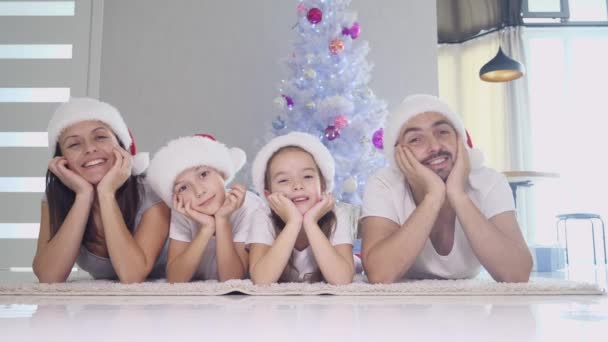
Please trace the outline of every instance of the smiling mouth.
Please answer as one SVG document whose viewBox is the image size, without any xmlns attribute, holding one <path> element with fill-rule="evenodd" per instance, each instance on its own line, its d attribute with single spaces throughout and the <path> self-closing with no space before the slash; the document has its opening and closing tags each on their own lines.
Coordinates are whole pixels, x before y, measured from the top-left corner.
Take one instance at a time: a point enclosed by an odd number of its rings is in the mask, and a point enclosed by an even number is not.
<svg viewBox="0 0 608 342">
<path fill-rule="evenodd" d="M 445 156 L 441 156 L 432 159 L 424 163 L 425 165 L 432 166 L 438 165 L 443 163 L 447 161 L 449 157 Z"/>
<path fill-rule="evenodd" d="M 206 200 L 202 202 L 197 206 L 199 207 L 204 207 L 211 203 L 211 202 L 215 197 L 215 195 L 212 196 Z"/>
<path fill-rule="evenodd" d="M 307 202 L 309 199 L 309 197 L 303 196 L 298 196 L 300 197 L 295 197 L 291 199 L 294 204 L 297 204 Z"/>
<path fill-rule="evenodd" d="M 95 159 L 87 162 L 82 165 L 83 168 L 91 168 L 105 164 L 107 161 L 106 159 L 98 158 L 100 159 Z"/>
</svg>

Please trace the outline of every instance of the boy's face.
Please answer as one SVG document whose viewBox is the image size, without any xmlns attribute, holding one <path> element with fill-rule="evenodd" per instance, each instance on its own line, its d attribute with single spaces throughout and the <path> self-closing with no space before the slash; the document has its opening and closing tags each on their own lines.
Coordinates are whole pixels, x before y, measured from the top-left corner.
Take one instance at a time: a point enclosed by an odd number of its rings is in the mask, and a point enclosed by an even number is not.
<svg viewBox="0 0 608 342">
<path fill-rule="evenodd" d="M 185 204 L 191 203 L 192 208 L 206 215 L 212 216 L 217 212 L 224 202 L 225 196 L 224 179 L 221 173 L 211 167 L 203 166 L 197 166 L 186 170 L 180 173 L 177 177 L 174 183 L 173 193 L 179 197 Z"/>
</svg>

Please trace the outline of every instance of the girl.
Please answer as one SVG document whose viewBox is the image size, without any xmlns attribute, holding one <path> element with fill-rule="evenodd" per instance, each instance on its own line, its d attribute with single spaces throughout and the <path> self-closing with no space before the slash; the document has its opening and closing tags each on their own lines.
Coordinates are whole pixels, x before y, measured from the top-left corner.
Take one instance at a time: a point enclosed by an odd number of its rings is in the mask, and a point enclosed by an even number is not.
<svg viewBox="0 0 608 342">
<path fill-rule="evenodd" d="M 32 269 L 40 282 L 62 282 L 66 280 L 75 262 L 96 279 L 118 279 L 125 283 L 142 282 L 148 275 L 159 277 L 164 276 L 164 258 L 161 254 L 168 234 L 170 211 L 148 187 L 140 175 L 148 164 L 147 154 L 136 155 L 135 145 L 126 124 L 118 111 L 110 105 L 91 98 L 73 98 L 68 102 L 60 105 L 49 122 L 48 131 L 49 148 L 53 156 L 49 164 L 46 176 L 46 194 L 42 201 L 40 230 Z"/>
<path fill-rule="evenodd" d="M 331 284 L 346 284 L 352 282 L 354 271 L 351 230 L 347 212 L 343 210 L 334 211 L 334 199 L 330 193 L 333 187 L 334 169 L 334 161 L 329 152 L 319 140 L 311 135 L 299 132 L 293 132 L 273 139 L 261 149 L 254 161 L 252 175 L 255 189 L 260 193 L 264 193 L 271 209 L 271 220 L 266 224 L 253 227 L 247 242 L 250 249 L 249 269 L 252 281 L 256 284 L 267 284 L 279 281 L 296 282 L 325 280 Z"/>
<path fill-rule="evenodd" d="M 212 279 L 221 281 L 244 278 L 247 274 L 248 257 L 245 247 L 245 241 L 250 227 L 260 220 L 264 220 L 267 210 L 262 200 L 239 185 L 235 185 L 226 194 L 225 187 L 242 167 L 247 159 L 243 150 L 236 148 L 228 148 L 209 135 L 200 135 L 189 137 L 183 137 L 170 142 L 156 153 L 151 163 L 148 173 L 150 184 L 172 209 L 167 269 L 167 278 L 170 283 Z"/>
</svg>

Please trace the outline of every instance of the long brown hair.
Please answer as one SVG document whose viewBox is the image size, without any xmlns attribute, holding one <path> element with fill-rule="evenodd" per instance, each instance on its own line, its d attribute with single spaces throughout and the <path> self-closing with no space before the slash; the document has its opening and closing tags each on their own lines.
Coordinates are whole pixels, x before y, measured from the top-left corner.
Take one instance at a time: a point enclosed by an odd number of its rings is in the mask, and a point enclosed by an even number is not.
<svg viewBox="0 0 608 342">
<path fill-rule="evenodd" d="M 318 220 L 319 227 L 325 236 L 330 239 L 335 229 L 337 221 L 337 217 L 333 209 L 331 210 Z M 264 188 L 270 192 L 270 166 L 274 158 L 282 152 L 291 150 L 294 151 L 301 151 L 310 155 L 313 160 L 315 159 L 309 152 L 297 146 L 285 146 L 276 151 L 269 159 L 266 166 L 264 181 Z M 284 228 L 286 224 L 273 210 L 271 210 L 270 217 L 274 227 L 277 237 Z M 316 171 L 320 178 L 322 191 L 326 189 L 326 181 L 315 160 L 315 165 Z M 320 270 L 318 270 L 310 279 L 306 279 L 312 282 L 325 280 Z M 295 269 L 292 258 L 291 256 L 287 268 Z"/>
<path fill-rule="evenodd" d="M 57 176 L 47 169 L 46 176 L 46 192 L 47 204 L 49 209 L 51 238 L 56 234 L 64 221 L 75 200 L 75 193 L 63 183 Z M 135 221 L 140 200 L 139 186 L 138 185 L 140 176 L 130 176 L 127 180 L 116 192 L 116 200 L 129 231 L 133 232 Z M 61 150 L 58 142 L 55 148 L 54 157 L 62 156 Z M 92 215 L 90 215 L 87 227 L 92 224 Z M 123 144 L 119 141 L 119 145 L 124 149 Z M 85 232 L 85 240 L 87 235 Z"/>
</svg>

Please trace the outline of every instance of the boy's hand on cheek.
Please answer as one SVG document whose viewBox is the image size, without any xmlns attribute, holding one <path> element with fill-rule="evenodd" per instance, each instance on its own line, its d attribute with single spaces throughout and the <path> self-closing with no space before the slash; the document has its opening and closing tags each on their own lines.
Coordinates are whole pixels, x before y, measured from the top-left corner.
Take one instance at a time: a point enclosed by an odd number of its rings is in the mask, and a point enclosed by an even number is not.
<svg viewBox="0 0 608 342">
<path fill-rule="evenodd" d="M 199 211 L 191 207 L 191 202 L 185 202 L 180 195 L 174 195 L 174 207 L 176 211 L 201 225 L 202 229 L 215 231 L 215 218 L 212 216 L 204 214 Z"/>
<path fill-rule="evenodd" d="M 242 206 L 244 201 L 246 192 L 245 188 L 239 185 L 235 185 L 226 193 L 223 205 L 219 209 L 214 216 L 218 218 L 225 219 L 229 218 L 236 210 Z"/>
</svg>

